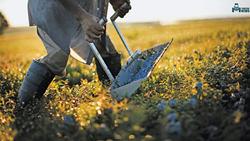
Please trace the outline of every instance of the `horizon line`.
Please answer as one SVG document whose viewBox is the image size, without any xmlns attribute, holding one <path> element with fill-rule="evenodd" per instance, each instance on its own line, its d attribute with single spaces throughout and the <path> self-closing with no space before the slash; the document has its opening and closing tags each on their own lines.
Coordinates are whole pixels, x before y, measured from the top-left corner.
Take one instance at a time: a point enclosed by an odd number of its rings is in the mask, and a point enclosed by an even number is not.
<svg viewBox="0 0 250 141">
<path fill-rule="evenodd" d="M 178 24 L 182 22 L 197 21 L 215 20 L 231 19 L 235 19 L 250 18 L 250 16 L 243 16 L 241 17 L 222 17 L 206 18 L 198 18 L 190 19 L 174 20 L 148 20 L 142 21 L 144 20 L 140 21 L 117 21 L 117 23 L 125 25 L 140 24 L 149 24 L 166 25 L 174 25 Z M 9 24 L 9 27 L 31 27 L 28 25 L 14 25 L 14 26 Z M 111 24 L 111 22 L 106 23 L 109 24 Z"/>
</svg>

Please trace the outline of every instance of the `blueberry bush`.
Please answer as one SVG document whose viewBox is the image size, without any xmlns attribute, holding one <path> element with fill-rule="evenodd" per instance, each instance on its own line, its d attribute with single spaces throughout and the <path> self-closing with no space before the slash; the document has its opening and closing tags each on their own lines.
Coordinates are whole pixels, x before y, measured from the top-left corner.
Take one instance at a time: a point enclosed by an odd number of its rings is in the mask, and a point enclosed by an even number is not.
<svg viewBox="0 0 250 141">
<path fill-rule="evenodd" d="M 11 140 L 23 141 L 30 140 L 64 140 L 105 141 L 128 140 L 149 141 L 153 140 L 166 141 L 250 141 L 250 135 L 250 32 L 249 18 L 235 19 L 183 22 L 177 25 L 162 26 L 158 25 L 135 25 L 128 28 L 132 29 L 128 31 L 126 26 L 121 28 L 133 51 L 137 49 L 143 50 L 175 38 L 172 44 L 156 67 L 151 75 L 133 95 L 119 103 L 110 96 L 107 86 L 98 81 L 94 63 L 87 67 L 70 58 L 66 77 L 62 78 L 56 77 L 40 100 L 34 99 L 18 114 L 14 114 L 15 106 L 18 102 L 17 97 L 19 89 L 29 64 L 31 60 L 19 60 L 14 58 L 10 60 L 1 60 L 0 89 L 0 141 Z M 120 52 L 125 52 L 114 30 L 109 27 L 109 34 Z M 4 41 L 5 33 L 0 38 L 0 46 Z M 123 63 L 129 54 L 123 53 Z M 8 57 L 6 52 L 2 51 L 3 56 Z"/>
</svg>

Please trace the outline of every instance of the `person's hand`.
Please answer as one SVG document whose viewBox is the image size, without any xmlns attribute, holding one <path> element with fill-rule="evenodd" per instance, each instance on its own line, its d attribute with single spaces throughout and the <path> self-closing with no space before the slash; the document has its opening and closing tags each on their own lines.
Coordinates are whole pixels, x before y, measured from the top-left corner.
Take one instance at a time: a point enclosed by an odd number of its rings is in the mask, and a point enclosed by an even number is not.
<svg viewBox="0 0 250 141">
<path fill-rule="evenodd" d="M 83 29 L 85 33 L 85 38 L 88 42 L 93 43 L 94 41 L 94 39 L 100 38 L 100 36 L 104 33 L 102 32 L 106 29 L 104 27 L 98 24 L 99 18 L 96 17 L 90 14 L 86 14 L 81 18 L 80 22 Z"/>
<path fill-rule="evenodd" d="M 130 4 L 130 0 L 110 0 L 110 2 L 113 7 L 114 11 L 118 11 L 118 16 L 122 18 L 129 12 L 130 9 L 131 11 L 132 6 L 131 8 Z M 124 7 L 125 8 L 120 9 L 120 8 L 124 2 L 127 2 L 129 5 Z"/>
</svg>

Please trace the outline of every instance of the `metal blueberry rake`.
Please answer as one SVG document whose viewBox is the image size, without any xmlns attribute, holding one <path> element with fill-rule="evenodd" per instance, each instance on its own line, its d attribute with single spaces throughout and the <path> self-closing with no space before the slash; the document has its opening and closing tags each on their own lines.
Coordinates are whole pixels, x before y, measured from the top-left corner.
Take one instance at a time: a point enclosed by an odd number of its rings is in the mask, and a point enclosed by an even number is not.
<svg viewBox="0 0 250 141">
<path fill-rule="evenodd" d="M 151 74 L 153 70 L 156 65 L 160 60 L 172 41 L 171 39 L 171 41 L 152 48 L 146 50 L 141 52 L 139 55 L 130 56 L 130 57 L 122 67 L 121 71 L 119 73 L 116 78 L 113 82 L 109 90 L 113 98 L 119 101 L 123 100 L 125 97 L 129 97 L 141 86 L 142 82 L 147 80 L 147 79 Z M 153 52 L 153 54 L 152 55 L 149 53 Z M 136 53 L 137 52 L 133 53 L 136 54 Z"/>
<path fill-rule="evenodd" d="M 110 92 L 113 99 L 115 99 L 119 102 L 123 100 L 125 97 L 129 97 L 141 86 L 142 82 L 147 80 L 147 79 L 151 74 L 153 70 L 156 65 L 160 60 L 170 45 L 173 39 L 170 41 L 166 43 L 153 47 L 141 52 L 142 51 L 136 50 L 133 54 L 129 47 L 124 38 L 115 21 L 116 20 L 118 16 L 118 12 L 115 12 L 110 18 L 112 22 L 122 41 L 130 55 L 129 59 L 125 62 L 116 78 L 113 77 L 110 71 L 93 43 L 89 43 L 90 46 L 96 57 L 99 61 L 110 80 L 111 80 L 112 84 L 109 89 Z M 99 24 L 104 25 L 106 24 L 107 20 L 106 18 L 102 18 L 99 22 Z M 120 7 L 122 8 L 124 7 L 128 4 L 126 2 Z"/>
</svg>

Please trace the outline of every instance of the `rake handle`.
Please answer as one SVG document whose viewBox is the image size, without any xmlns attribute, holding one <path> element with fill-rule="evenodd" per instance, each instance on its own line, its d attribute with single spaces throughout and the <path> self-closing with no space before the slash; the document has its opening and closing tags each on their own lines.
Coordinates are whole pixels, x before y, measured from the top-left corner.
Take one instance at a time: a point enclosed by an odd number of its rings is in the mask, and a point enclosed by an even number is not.
<svg viewBox="0 0 250 141">
<path fill-rule="evenodd" d="M 115 21 L 117 19 L 118 15 L 118 11 L 117 11 L 111 16 L 110 20 L 111 18 L 112 23 L 120 37 L 122 41 L 128 52 L 130 56 L 133 54 L 127 43 L 120 30 L 118 27 L 118 26 Z M 119 8 L 121 9 L 129 5 L 127 2 L 124 2 L 122 6 Z"/>
<path fill-rule="evenodd" d="M 110 18 L 112 22 L 116 20 L 118 17 L 118 10 L 110 17 L 112 18 Z M 130 5 L 126 2 L 122 3 L 124 4 L 118 9 L 123 9 L 125 7 Z"/>
<path fill-rule="evenodd" d="M 114 78 L 112 74 L 108 68 L 106 64 L 101 56 L 94 43 L 89 43 L 88 41 L 88 43 L 94 54 L 96 58 L 97 58 L 105 72 L 111 81 L 114 81 Z M 103 27 L 107 22 L 107 20 L 104 16 L 103 18 L 99 20 L 98 24 L 102 25 Z"/>
</svg>

